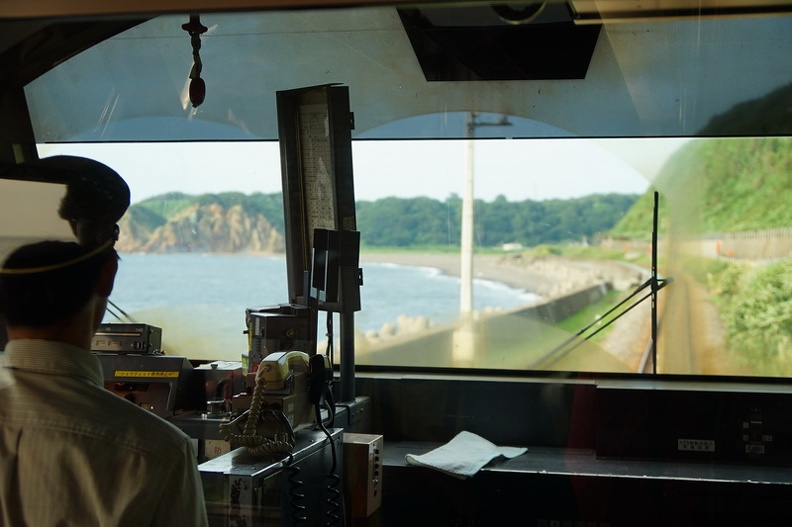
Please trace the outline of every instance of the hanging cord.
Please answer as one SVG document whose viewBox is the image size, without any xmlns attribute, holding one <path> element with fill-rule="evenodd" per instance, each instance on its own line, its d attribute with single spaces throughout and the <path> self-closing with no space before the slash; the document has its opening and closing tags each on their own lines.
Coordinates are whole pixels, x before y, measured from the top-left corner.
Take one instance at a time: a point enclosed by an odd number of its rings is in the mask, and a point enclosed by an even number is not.
<svg viewBox="0 0 792 527">
<path fill-rule="evenodd" d="M 326 512 L 327 521 L 326 524 L 329 527 L 339 525 L 345 519 L 343 496 L 340 489 L 341 479 L 337 472 L 337 456 L 334 441 L 332 436 L 322 421 L 321 416 L 321 407 L 318 403 L 315 407 L 316 420 L 320 429 L 324 432 L 328 440 L 332 458 L 332 465 L 327 477 L 330 481 L 327 487 L 329 495 L 326 501 L 328 508 Z"/>
<path fill-rule="evenodd" d="M 328 496 L 326 503 L 328 507 L 326 512 L 327 526 L 334 526 L 339 524 L 345 517 L 343 513 L 344 506 L 343 501 L 343 495 L 340 489 L 341 478 L 338 474 L 338 463 L 335 442 L 323 419 L 321 410 L 323 406 L 328 410 L 328 423 L 332 423 L 334 419 L 334 408 L 331 404 L 332 396 L 329 382 L 332 377 L 332 366 L 327 356 L 317 355 L 310 358 L 310 376 L 309 399 L 314 406 L 316 424 L 326 436 L 331 450 L 332 466 L 327 476 L 330 481 L 327 486 Z"/>
<path fill-rule="evenodd" d="M 333 331 L 333 316 L 332 312 L 328 311 L 326 317 L 326 333 L 327 341 L 326 354 L 329 358 L 331 367 L 332 369 L 334 362 L 334 349 L 333 340 L 334 336 Z"/>
<path fill-rule="evenodd" d="M 335 410 L 335 403 L 333 393 L 335 383 L 334 370 L 334 335 L 333 316 L 332 312 L 328 311 L 326 321 L 326 330 L 327 344 L 326 355 L 329 360 L 328 384 L 327 397 L 328 401 L 331 406 L 329 411 L 331 416 L 332 416 L 327 426 L 333 426 Z"/>
<path fill-rule="evenodd" d="M 264 376 L 257 374 L 255 387 L 251 402 L 250 408 L 235 420 L 220 425 L 220 430 L 225 440 L 231 443 L 232 449 L 243 445 L 252 456 L 267 456 L 291 453 L 295 444 L 295 436 L 291 425 L 286 417 L 280 409 L 265 407 L 264 394 L 266 382 Z M 266 421 L 273 421 L 275 430 L 273 438 L 263 436 L 258 433 L 259 425 Z M 243 419 L 244 423 L 241 434 L 235 432 Z"/>
<path fill-rule="evenodd" d="M 308 520 L 306 514 L 307 506 L 304 504 L 305 494 L 301 492 L 304 483 L 299 477 L 301 469 L 295 462 L 293 454 L 289 452 L 285 467 L 288 473 L 287 479 L 289 484 L 289 494 L 291 498 L 291 511 L 293 524 L 304 523 Z"/>
</svg>

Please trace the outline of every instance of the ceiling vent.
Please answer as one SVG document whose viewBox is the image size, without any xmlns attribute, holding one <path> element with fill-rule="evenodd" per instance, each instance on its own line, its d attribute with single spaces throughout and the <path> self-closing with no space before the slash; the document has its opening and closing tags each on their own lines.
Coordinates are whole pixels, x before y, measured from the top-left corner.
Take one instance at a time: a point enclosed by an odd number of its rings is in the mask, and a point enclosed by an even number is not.
<svg viewBox="0 0 792 527">
<path fill-rule="evenodd" d="M 488 81 L 584 79 L 601 29 L 600 25 L 575 25 L 569 8 L 564 3 L 536 3 L 481 6 L 462 9 L 441 8 L 398 9 L 400 17 L 427 81 Z"/>
</svg>

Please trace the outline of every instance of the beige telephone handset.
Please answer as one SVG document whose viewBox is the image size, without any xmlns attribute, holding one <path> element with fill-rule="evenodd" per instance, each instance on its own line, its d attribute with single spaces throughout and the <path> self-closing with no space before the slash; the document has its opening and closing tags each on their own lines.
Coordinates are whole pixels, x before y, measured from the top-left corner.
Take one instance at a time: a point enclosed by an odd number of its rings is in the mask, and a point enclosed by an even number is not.
<svg viewBox="0 0 792 527">
<path fill-rule="evenodd" d="M 288 351 L 286 352 L 278 352 L 270 354 L 263 359 L 260 364 L 256 374 L 256 386 L 262 385 L 268 390 L 282 390 L 286 388 L 286 383 L 292 372 L 308 372 L 309 357 L 307 353 L 299 351 Z"/>
<path fill-rule="evenodd" d="M 245 447 L 250 454 L 258 456 L 266 456 L 290 453 L 295 445 L 295 432 L 299 429 L 313 424 L 312 407 L 308 400 L 308 389 L 309 357 L 307 353 L 299 351 L 275 352 L 265 357 L 261 362 L 256 373 L 256 380 L 250 408 L 241 415 L 229 423 L 220 425 L 220 430 L 233 449 Z"/>
</svg>

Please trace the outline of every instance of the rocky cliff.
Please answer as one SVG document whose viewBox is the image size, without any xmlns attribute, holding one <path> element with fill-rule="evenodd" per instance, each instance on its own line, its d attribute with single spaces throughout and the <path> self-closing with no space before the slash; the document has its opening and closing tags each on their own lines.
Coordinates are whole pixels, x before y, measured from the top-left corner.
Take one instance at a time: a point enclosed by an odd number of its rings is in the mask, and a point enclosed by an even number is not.
<svg viewBox="0 0 792 527">
<path fill-rule="evenodd" d="M 193 203 L 184 207 L 167 217 L 159 215 L 145 207 L 133 206 L 119 223 L 121 230 L 117 248 L 121 252 L 177 253 L 182 252 L 255 252 L 284 253 L 284 236 L 263 213 L 249 210 L 244 204 L 233 204 L 226 206 L 219 203 Z"/>
</svg>

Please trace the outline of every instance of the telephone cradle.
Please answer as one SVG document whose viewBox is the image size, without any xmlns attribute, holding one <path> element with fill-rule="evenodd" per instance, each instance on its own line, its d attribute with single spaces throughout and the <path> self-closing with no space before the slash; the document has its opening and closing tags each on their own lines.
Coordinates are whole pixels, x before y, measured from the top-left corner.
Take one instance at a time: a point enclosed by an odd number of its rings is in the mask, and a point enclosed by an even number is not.
<svg viewBox="0 0 792 527">
<path fill-rule="evenodd" d="M 230 442 L 232 450 L 242 447 L 253 456 L 268 457 L 292 453 L 295 443 L 295 433 L 302 429 L 318 425 L 317 419 L 321 419 L 319 408 L 323 399 L 322 395 L 327 385 L 326 374 L 329 370 L 328 359 L 322 355 L 311 357 L 302 351 L 287 351 L 269 354 L 259 364 L 255 377 L 255 386 L 252 395 L 242 394 L 236 397 L 232 404 L 238 407 L 249 406 L 243 413 L 229 422 L 220 425 L 220 430 L 225 440 Z"/>
</svg>

